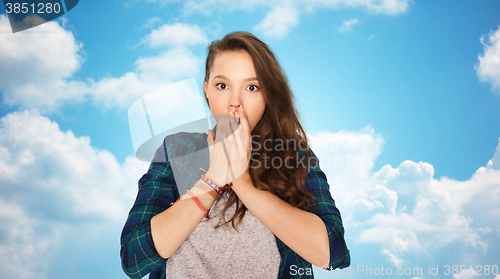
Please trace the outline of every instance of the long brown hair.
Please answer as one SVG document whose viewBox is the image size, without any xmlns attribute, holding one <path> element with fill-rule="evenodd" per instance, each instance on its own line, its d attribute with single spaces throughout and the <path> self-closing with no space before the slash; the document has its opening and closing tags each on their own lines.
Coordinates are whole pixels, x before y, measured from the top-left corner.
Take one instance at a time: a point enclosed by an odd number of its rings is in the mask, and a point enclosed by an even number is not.
<svg viewBox="0 0 500 279">
<path fill-rule="evenodd" d="M 293 206 L 303 209 L 309 208 L 311 202 L 316 202 L 316 198 L 305 189 L 305 181 L 311 161 L 312 156 L 306 135 L 298 119 L 298 114 L 293 104 L 293 95 L 288 83 L 287 78 L 274 55 L 266 44 L 250 33 L 241 31 L 227 34 L 222 40 L 215 40 L 209 45 L 205 71 L 205 82 L 209 81 L 210 71 L 213 65 L 214 60 L 218 53 L 225 51 L 244 50 L 251 56 L 259 83 L 266 103 L 266 108 L 262 117 L 252 132 L 252 152 L 249 169 L 250 175 L 254 186 L 261 190 L 266 190 L 276 195 Z M 216 227 L 232 222 L 233 229 L 241 222 L 247 209 L 233 191 L 228 191 L 229 198 L 222 212 L 223 223 Z M 231 219 L 226 222 L 225 217 L 226 210 L 236 203 L 236 212 Z M 308 158 L 299 155 L 299 149 L 303 150 Z M 279 158 L 280 165 L 277 164 L 275 158 Z"/>
</svg>

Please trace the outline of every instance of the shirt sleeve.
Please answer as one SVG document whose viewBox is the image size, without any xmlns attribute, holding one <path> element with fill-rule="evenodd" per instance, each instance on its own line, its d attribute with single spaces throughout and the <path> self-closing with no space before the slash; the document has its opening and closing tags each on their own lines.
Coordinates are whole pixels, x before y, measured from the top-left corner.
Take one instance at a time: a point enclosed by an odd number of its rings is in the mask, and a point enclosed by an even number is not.
<svg viewBox="0 0 500 279">
<path fill-rule="evenodd" d="M 336 207 L 335 202 L 331 195 L 329 185 L 326 176 L 319 166 L 319 161 L 316 156 L 312 153 L 313 157 L 310 163 L 309 171 L 307 176 L 305 185 L 307 190 L 317 198 L 317 206 L 313 205 L 307 210 L 319 216 L 325 224 L 328 234 L 330 249 L 330 259 L 328 269 L 332 270 L 336 268 L 344 268 L 350 266 L 350 253 L 345 242 L 344 233 L 340 211 Z M 317 164 L 313 164 L 315 160 Z"/>
<path fill-rule="evenodd" d="M 163 269 L 165 268 L 166 260 L 159 255 L 154 245 L 151 233 L 150 221 L 152 217 L 170 207 L 170 203 L 176 201 L 179 195 L 171 167 L 166 155 L 166 149 L 163 144 L 156 152 L 155 157 L 146 174 L 139 180 L 138 187 L 138 194 L 122 231 L 121 240 L 121 252 L 120 252 L 122 267 L 127 276 L 131 278 L 141 278 L 147 274 L 157 274 L 164 273 Z"/>
</svg>

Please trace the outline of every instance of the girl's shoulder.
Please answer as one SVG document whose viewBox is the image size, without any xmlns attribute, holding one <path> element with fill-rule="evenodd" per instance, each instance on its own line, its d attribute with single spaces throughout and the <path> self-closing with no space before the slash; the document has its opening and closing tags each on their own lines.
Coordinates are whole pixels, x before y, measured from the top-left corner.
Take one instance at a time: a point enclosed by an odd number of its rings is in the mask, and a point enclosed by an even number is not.
<svg viewBox="0 0 500 279">
<path fill-rule="evenodd" d="M 207 140 L 207 133 L 187 132 L 177 132 L 179 133 L 172 134 L 165 137 L 164 142 L 165 147 L 169 150 L 179 149 L 183 151 L 198 151 L 208 147 Z"/>
<path fill-rule="evenodd" d="M 207 133 L 187 132 L 177 132 L 177 133 L 168 135 L 164 137 L 162 144 L 157 149 L 154 155 L 153 162 L 160 163 L 166 163 L 170 159 L 183 156 L 206 149 L 208 147 L 207 140 Z"/>
<path fill-rule="evenodd" d="M 300 160 L 307 163 L 308 169 L 309 167 L 309 171 L 314 170 L 319 170 L 319 160 L 318 158 L 310 147 L 307 149 L 303 149 L 299 147 L 298 146 L 297 151 Z"/>
</svg>

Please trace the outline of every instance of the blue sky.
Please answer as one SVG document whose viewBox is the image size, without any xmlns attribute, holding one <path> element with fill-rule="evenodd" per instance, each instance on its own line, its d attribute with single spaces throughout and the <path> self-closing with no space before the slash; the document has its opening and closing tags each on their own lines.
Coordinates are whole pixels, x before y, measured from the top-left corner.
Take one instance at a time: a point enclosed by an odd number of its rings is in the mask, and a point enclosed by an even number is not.
<svg viewBox="0 0 500 279">
<path fill-rule="evenodd" d="M 500 265 L 499 217 L 500 175 L 500 2 L 491 0 L 475 1 L 412 1 L 408 0 L 362 1 L 186 1 L 82 1 L 62 18 L 16 34 L 11 33 L 5 9 L 0 7 L 0 201 L 0 259 L 7 263 L 0 272 L 10 278 L 63 278 L 125 278 L 119 263 L 119 233 L 137 192 L 136 183 L 148 165 L 135 159 L 127 119 L 127 108 L 141 96 L 167 84 L 195 76 L 201 90 L 206 49 L 209 42 L 235 30 L 250 31 L 266 42 L 276 54 L 290 81 L 303 126 L 312 139 L 312 145 L 329 180 L 333 196 L 342 212 L 354 266 L 405 268 L 421 267 L 425 273 L 417 278 L 449 278 L 444 273 L 444 265 Z M 441 267 L 439 276 L 428 276 L 428 265 Z"/>
</svg>

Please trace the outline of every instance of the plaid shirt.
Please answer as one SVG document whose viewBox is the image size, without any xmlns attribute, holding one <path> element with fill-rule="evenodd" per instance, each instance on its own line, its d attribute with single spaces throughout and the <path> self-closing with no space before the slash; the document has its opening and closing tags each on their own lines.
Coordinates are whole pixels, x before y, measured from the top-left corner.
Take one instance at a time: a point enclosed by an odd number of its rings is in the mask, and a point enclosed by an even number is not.
<svg viewBox="0 0 500 279">
<path fill-rule="evenodd" d="M 209 164 L 207 137 L 207 133 L 186 133 L 182 132 L 165 138 L 163 144 L 157 151 L 148 171 L 139 181 L 139 191 L 122 232 L 121 239 L 121 257 L 123 270 L 131 278 L 140 278 L 149 273 L 149 279 L 161 279 L 166 278 L 166 259 L 162 258 L 156 250 L 152 239 L 150 221 L 152 217 L 170 207 L 170 203 L 176 201 L 182 191 L 178 185 L 193 185 L 200 177 L 201 173 L 200 166 L 207 171 Z M 324 222 L 327 230 L 330 246 L 330 260 L 328 270 L 350 266 L 350 255 L 344 239 L 344 231 L 340 214 L 331 196 L 326 176 L 319 166 L 312 164 L 309 169 L 305 184 L 306 189 L 317 198 L 317 207 L 312 206 L 307 210 L 319 216 Z M 282 264 L 280 268 L 279 278 L 313 278 L 311 264 L 296 253 L 276 237 L 277 244 L 282 260 Z M 317 157 L 313 154 L 313 158 L 318 162 Z M 187 164 L 193 167 L 186 168 Z M 299 270 L 304 272 L 299 275 Z"/>
</svg>

